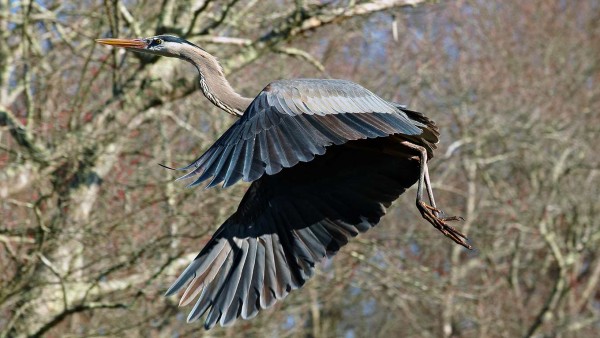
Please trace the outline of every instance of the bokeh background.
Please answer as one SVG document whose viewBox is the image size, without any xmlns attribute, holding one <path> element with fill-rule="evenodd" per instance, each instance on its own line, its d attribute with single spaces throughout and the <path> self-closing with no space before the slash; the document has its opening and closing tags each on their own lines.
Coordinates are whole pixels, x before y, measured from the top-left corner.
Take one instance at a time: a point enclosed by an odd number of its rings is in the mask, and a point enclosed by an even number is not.
<svg viewBox="0 0 600 338">
<path fill-rule="evenodd" d="M 100 1 L 0 0 L 0 336 L 94 337 L 101 336 L 158 337 L 460 337 L 597 337 L 600 330 L 600 202 L 599 157 L 596 152 L 600 139 L 600 0 L 458 1 L 394 0 L 352 1 L 274 0 L 182 1 L 112 0 Z M 358 82 L 381 96 L 427 114 L 439 124 L 443 139 L 429 167 L 438 204 L 449 214 L 460 214 L 467 220 L 459 225 L 477 249 L 471 252 L 449 241 L 421 218 L 414 205 L 415 189 L 408 190 L 390 209 L 378 227 L 352 241 L 335 257 L 319 266 L 315 279 L 254 319 L 204 333 L 200 322 L 186 324 L 187 308 L 179 308 L 177 297 L 163 298 L 164 291 L 201 248 L 215 228 L 234 211 L 248 184 L 239 184 L 227 189 L 185 189 L 185 182 L 174 182 L 175 174 L 156 165 L 185 166 L 205 150 L 235 119 L 213 107 L 198 90 L 196 69 L 181 60 L 143 56 L 96 45 L 95 37 L 144 37 L 163 33 L 178 34 L 219 57 L 233 86 L 247 96 L 254 96 L 273 79 L 302 77 L 343 78 Z"/>
</svg>

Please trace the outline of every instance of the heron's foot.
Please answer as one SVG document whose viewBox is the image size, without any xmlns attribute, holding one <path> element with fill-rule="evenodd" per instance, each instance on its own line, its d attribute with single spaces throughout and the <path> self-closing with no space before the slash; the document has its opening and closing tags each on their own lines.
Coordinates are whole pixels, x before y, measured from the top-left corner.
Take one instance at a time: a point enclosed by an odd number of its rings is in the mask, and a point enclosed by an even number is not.
<svg viewBox="0 0 600 338">
<path fill-rule="evenodd" d="M 459 216 L 441 217 L 438 215 L 443 214 L 442 211 L 429 205 L 422 201 L 417 201 L 417 207 L 421 213 L 423 218 L 425 218 L 429 222 L 437 229 L 456 243 L 468 249 L 472 249 L 472 246 L 466 242 L 467 238 L 465 235 L 455 228 L 446 223 L 452 221 L 464 221 L 464 218 Z"/>
</svg>

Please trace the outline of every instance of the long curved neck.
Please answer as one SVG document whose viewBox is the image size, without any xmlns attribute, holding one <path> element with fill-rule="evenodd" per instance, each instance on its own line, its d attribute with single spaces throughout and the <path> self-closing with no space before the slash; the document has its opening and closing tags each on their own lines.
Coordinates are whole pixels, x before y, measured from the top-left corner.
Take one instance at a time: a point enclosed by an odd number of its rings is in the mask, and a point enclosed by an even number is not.
<svg viewBox="0 0 600 338">
<path fill-rule="evenodd" d="M 237 93 L 231 86 L 225 77 L 222 68 L 216 58 L 205 51 L 191 45 L 185 45 L 185 49 L 180 56 L 193 64 L 198 70 L 200 74 L 200 86 L 205 97 L 215 105 L 230 114 L 238 116 L 242 116 L 244 112 L 253 100 L 250 98 L 244 97 Z"/>
</svg>

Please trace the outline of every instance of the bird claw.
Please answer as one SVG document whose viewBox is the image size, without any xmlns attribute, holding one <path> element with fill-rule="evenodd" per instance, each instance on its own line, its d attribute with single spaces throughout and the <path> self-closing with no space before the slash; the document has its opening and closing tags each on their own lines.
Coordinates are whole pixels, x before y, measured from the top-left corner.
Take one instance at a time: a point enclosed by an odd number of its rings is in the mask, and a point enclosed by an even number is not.
<svg viewBox="0 0 600 338">
<path fill-rule="evenodd" d="M 472 246 L 466 242 L 467 238 L 464 234 L 455 228 L 446 223 L 450 221 L 464 221 L 464 218 L 459 216 L 441 217 L 437 214 L 443 214 L 442 211 L 429 205 L 422 201 L 417 201 L 417 207 L 421 213 L 423 217 L 429 222 L 437 229 L 456 243 L 468 249 L 472 249 Z"/>
</svg>

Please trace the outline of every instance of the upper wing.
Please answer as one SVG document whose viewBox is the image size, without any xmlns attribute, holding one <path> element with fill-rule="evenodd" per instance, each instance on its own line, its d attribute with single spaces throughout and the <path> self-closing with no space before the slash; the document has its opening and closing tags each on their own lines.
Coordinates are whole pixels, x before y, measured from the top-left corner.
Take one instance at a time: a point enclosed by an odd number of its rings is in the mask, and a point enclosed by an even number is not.
<svg viewBox="0 0 600 338">
<path fill-rule="evenodd" d="M 250 182 L 259 178 L 265 173 L 272 175 L 284 168 L 292 167 L 298 163 L 311 161 L 315 155 L 323 155 L 326 146 L 333 144 L 339 145 L 351 140 L 380 137 L 393 134 L 420 135 L 427 126 L 421 122 L 412 119 L 398 106 L 380 98 L 366 89 L 352 82 L 340 80 L 325 80 L 302 79 L 277 81 L 268 85 L 254 100 L 247 109 L 241 119 L 237 121 L 198 159 L 182 170 L 194 169 L 179 179 L 200 175 L 191 185 L 196 185 L 213 176 L 208 188 L 222 182 L 224 186 L 232 185 L 240 179 Z"/>
<path fill-rule="evenodd" d="M 318 157 L 310 163 L 301 163 L 274 176 L 266 175 L 251 184 L 238 209 L 218 230 L 196 258 L 168 290 L 167 296 L 175 293 L 191 280 L 180 302 L 182 306 L 198 299 L 187 320 L 196 320 L 208 311 L 204 327 L 211 328 L 216 324 L 227 325 L 240 316 L 245 319 L 253 317 L 262 309 L 266 308 L 283 298 L 292 290 L 301 287 L 313 274 L 315 264 L 327 256 L 333 255 L 352 237 L 375 226 L 391 203 L 419 178 L 419 162 L 397 152 L 392 140 L 380 139 L 355 141 L 340 147 L 333 147 L 323 156 Z"/>
</svg>

